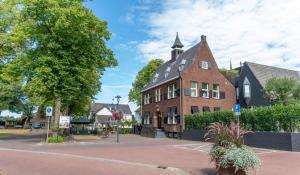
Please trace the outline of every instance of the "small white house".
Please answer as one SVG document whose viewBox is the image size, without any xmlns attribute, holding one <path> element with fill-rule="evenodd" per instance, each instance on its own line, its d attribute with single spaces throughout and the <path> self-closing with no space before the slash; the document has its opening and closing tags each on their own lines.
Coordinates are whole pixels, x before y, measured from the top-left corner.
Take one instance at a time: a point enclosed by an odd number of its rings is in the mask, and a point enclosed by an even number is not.
<svg viewBox="0 0 300 175">
<path fill-rule="evenodd" d="M 133 118 L 133 116 L 128 104 L 121 104 L 117 105 L 115 104 L 97 103 L 92 103 L 91 108 L 90 114 L 90 118 L 93 118 L 94 120 L 94 126 L 97 127 L 104 126 L 110 123 L 111 123 L 112 119 L 113 112 L 116 111 L 121 111 L 123 114 L 123 119 L 126 120 L 132 120 Z"/>
</svg>

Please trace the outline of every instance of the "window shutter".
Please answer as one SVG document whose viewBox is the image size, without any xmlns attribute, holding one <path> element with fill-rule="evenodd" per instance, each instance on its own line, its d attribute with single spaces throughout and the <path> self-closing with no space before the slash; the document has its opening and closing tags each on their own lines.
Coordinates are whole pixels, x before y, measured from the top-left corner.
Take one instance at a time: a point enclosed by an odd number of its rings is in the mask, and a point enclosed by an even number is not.
<svg viewBox="0 0 300 175">
<path fill-rule="evenodd" d="M 153 117 L 149 117 L 149 123 L 152 124 Z"/>
<path fill-rule="evenodd" d="M 209 98 L 212 98 L 212 90 L 210 90 L 209 93 Z"/>
<path fill-rule="evenodd" d="M 144 124 L 144 117 L 142 117 L 142 124 Z"/>
<path fill-rule="evenodd" d="M 181 117 L 179 116 L 181 115 L 176 115 L 175 118 L 177 124 L 180 124 Z"/>
<path fill-rule="evenodd" d="M 164 99 L 167 100 L 167 93 L 164 93 Z"/>
<path fill-rule="evenodd" d="M 225 92 L 220 92 L 220 99 L 225 99 Z"/>
<path fill-rule="evenodd" d="M 180 89 L 178 89 L 180 88 L 176 89 L 175 94 L 176 96 L 180 96 Z"/>
<path fill-rule="evenodd" d="M 168 117 L 166 115 L 164 118 L 164 124 L 167 124 L 168 120 Z"/>
<path fill-rule="evenodd" d="M 152 103 L 152 97 L 149 98 L 149 103 Z"/>
<path fill-rule="evenodd" d="M 160 101 L 164 100 L 164 96 L 162 95 L 160 95 Z"/>
<path fill-rule="evenodd" d="M 211 64 L 212 63 L 208 62 L 208 69 L 211 69 Z"/>
<path fill-rule="evenodd" d="M 190 96 L 191 95 L 191 91 L 188 87 L 188 89 L 184 89 L 184 95 L 186 96 Z"/>
<path fill-rule="evenodd" d="M 203 92 L 200 88 L 199 93 L 199 97 L 203 97 Z"/>
<path fill-rule="evenodd" d="M 199 64 L 199 68 L 202 68 L 202 61 L 199 61 L 198 64 Z"/>
</svg>

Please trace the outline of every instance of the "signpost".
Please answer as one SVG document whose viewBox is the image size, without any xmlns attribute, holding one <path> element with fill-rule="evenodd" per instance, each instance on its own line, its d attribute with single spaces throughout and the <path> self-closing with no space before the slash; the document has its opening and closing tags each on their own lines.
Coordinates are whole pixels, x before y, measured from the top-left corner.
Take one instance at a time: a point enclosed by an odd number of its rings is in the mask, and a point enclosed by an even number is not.
<svg viewBox="0 0 300 175">
<path fill-rule="evenodd" d="M 240 104 L 235 104 L 234 111 L 235 116 L 237 117 L 237 122 L 238 126 L 237 130 L 238 128 L 237 133 L 237 137 L 239 137 L 240 127 L 239 117 L 240 115 Z"/>
<path fill-rule="evenodd" d="M 49 132 L 50 124 L 50 120 L 53 112 L 53 108 L 51 106 L 47 106 L 49 107 L 46 107 L 46 116 L 48 119 L 47 134 L 46 139 L 46 143 L 48 143 Z"/>
</svg>

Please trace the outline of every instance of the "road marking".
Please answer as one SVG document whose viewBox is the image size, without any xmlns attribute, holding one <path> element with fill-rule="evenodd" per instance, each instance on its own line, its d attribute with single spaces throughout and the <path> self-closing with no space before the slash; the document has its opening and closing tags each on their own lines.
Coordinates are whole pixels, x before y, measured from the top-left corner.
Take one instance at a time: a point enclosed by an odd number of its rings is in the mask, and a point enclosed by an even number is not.
<svg viewBox="0 0 300 175">
<path fill-rule="evenodd" d="M 65 157 L 72 158 L 76 158 L 88 160 L 94 160 L 108 162 L 112 163 L 116 163 L 133 166 L 140 166 L 144 167 L 157 169 L 160 166 L 158 165 L 145 163 L 133 162 L 115 159 L 104 158 L 98 157 L 85 156 L 73 154 L 59 153 L 54 152 L 38 151 L 27 150 L 17 149 L 4 148 L 0 148 L 0 151 L 10 151 L 26 153 L 30 153 L 44 155 L 60 156 Z M 175 167 L 169 167 L 165 170 L 174 172 L 175 171 L 179 173 L 181 175 L 188 175 L 187 173 L 180 169 Z"/>
<path fill-rule="evenodd" d="M 176 148 L 188 150 L 204 152 L 205 153 L 209 153 L 210 147 L 209 150 L 204 149 L 205 147 L 212 146 L 212 143 L 201 143 L 199 144 L 189 144 L 169 145 L 172 146 Z M 260 148 L 250 147 L 255 153 L 260 155 L 264 154 L 268 154 L 278 152 L 277 150 L 273 150 Z"/>
</svg>

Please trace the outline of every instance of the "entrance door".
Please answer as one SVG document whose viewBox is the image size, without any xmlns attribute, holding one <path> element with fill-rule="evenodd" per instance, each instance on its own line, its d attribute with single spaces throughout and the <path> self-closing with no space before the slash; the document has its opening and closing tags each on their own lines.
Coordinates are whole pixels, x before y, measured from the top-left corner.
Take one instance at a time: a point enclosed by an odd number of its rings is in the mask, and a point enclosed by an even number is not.
<svg viewBox="0 0 300 175">
<path fill-rule="evenodd" d="M 157 125 L 159 126 L 157 126 L 160 130 L 162 127 L 162 120 L 161 113 L 159 112 L 157 112 Z"/>
</svg>

